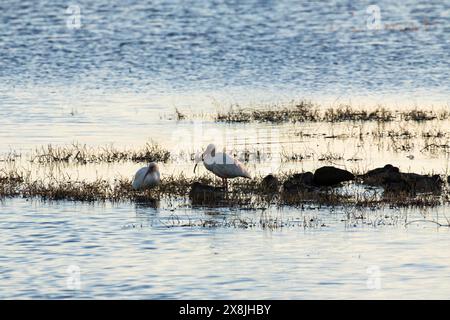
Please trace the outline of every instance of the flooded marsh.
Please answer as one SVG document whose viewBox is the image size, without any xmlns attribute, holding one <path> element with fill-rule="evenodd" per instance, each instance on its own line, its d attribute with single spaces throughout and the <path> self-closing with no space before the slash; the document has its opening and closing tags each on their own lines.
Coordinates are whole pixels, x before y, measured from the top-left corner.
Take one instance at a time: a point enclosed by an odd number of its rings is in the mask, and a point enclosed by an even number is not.
<svg viewBox="0 0 450 320">
<path fill-rule="evenodd" d="M 449 166 L 450 150 L 450 80 L 449 3 L 441 1 L 379 1 L 375 4 L 343 0 L 331 3 L 287 1 L 128 1 L 76 1 L 70 5 L 63 1 L 5 1 L 0 6 L 0 299 L 434 299 L 447 299 L 450 294 L 450 212 Z M 209 144 L 215 144 L 214 154 L 222 152 L 238 160 L 249 174 L 223 181 L 225 173 L 214 175 L 204 164 Z M 160 174 L 160 183 L 147 190 L 134 190 L 132 182 L 140 169 L 144 179 Z"/>
</svg>

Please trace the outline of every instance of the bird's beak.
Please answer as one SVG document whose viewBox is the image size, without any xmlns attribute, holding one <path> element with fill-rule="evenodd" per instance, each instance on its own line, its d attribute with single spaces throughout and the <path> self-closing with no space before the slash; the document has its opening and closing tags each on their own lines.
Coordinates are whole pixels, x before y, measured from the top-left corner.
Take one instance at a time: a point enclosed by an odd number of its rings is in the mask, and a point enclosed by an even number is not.
<svg viewBox="0 0 450 320">
<path fill-rule="evenodd" d="M 203 161 L 204 155 L 202 154 L 200 159 L 197 158 L 195 162 L 194 171 L 194 175 L 195 173 L 195 171 L 198 165 L 198 163 Z"/>
</svg>

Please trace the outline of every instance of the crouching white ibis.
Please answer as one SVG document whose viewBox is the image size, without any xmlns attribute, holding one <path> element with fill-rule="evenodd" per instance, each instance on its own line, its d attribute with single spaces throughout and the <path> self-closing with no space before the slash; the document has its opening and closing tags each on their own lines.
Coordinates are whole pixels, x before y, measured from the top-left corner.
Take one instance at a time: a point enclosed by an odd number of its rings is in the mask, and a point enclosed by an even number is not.
<svg viewBox="0 0 450 320">
<path fill-rule="evenodd" d="M 136 173 L 132 183 L 133 190 L 142 190 L 151 188 L 157 186 L 160 182 L 160 174 L 159 169 L 156 163 L 152 162 L 146 167 L 144 167 L 138 170 Z"/>
</svg>

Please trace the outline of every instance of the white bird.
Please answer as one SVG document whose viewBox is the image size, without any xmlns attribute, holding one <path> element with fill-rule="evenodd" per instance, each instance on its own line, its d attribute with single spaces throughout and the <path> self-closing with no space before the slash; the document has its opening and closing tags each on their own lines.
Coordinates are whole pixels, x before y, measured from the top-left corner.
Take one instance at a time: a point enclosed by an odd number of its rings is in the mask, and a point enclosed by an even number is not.
<svg viewBox="0 0 450 320">
<path fill-rule="evenodd" d="M 138 170 L 136 173 L 132 183 L 133 190 L 141 190 L 151 188 L 158 185 L 160 182 L 160 174 L 159 169 L 156 163 L 152 162 L 147 166 L 149 167 L 144 167 Z"/>
<path fill-rule="evenodd" d="M 242 177 L 247 178 L 252 178 L 244 166 L 237 160 L 232 157 L 226 153 L 216 152 L 216 146 L 213 144 L 209 144 L 204 152 L 201 156 L 201 158 L 197 157 L 195 162 L 194 173 L 197 166 L 201 160 L 206 168 L 206 169 L 210 171 L 222 179 L 224 188 L 227 189 L 227 179 L 230 178 Z"/>
</svg>

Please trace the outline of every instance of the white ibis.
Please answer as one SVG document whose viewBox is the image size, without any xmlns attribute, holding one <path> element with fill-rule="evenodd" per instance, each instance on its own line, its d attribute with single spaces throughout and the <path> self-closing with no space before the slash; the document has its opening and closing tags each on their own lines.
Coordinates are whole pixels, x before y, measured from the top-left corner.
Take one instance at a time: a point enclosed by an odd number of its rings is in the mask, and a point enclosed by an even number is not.
<svg viewBox="0 0 450 320">
<path fill-rule="evenodd" d="M 156 163 L 152 162 L 146 167 L 141 168 L 137 171 L 133 180 L 132 185 L 133 189 L 138 190 L 142 190 L 152 188 L 160 183 L 160 174 L 159 169 Z"/>
<path fill-rule="evenodd" d="M 247 178 L 252 178 L 244 166 L 237 160 L 232 157 L 226 153 L 216 152 L 216 146 L 210 143 L 200 158 L 196 158 L 196 163 L 194 169 L 194 173 L 197 166 L 201 160 L 206 168 L 206 169 L 210 171 L 222 179 L 225 190 L 227 189 L 227 179 L 230 178 L 242 177 Z"/>
</svg>

